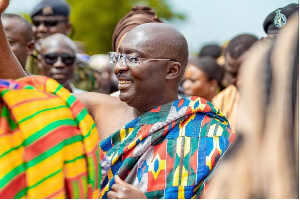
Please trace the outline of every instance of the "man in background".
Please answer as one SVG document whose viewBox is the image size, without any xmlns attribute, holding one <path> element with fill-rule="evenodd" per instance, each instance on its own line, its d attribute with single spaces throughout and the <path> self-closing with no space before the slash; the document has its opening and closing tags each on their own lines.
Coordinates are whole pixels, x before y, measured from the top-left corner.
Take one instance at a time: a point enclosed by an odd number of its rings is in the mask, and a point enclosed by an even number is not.
<svg viewBox="0 0 300 200">
<path fill-rule="evenodd" d="M 16 57 L 20 63 L 23 69 L 25 69 L 26 62 L 28 57 L 33 53 L 34 47 L 33 34 L 32 27 L 29 21 L 22 17 L 22 16 L 15 14 L 4 13 L 2 16 L 3 28 L 4 26 L 5 33 L 11 49 Z"/>
<path fill-rule="evenodd" d="M 76 63 L 76 47 L 74 43 L 70 38 L 65 35 L 60 33 L 56 33 L 47 37 L 41 41 L 40 45 L 40 49 L 38 57 L 38 65 L 43 75 L 54 79 L 60 83 L 72 93 L 80 93 L 85 91 L 79 89 L 74 86 L 71 82 L 73 78 L 75 73 Z"/>
<path fill-rule="evenodd" d="M 232 131 L 236 133 L 236 124 L 238 107 L 239 97 L 237 86 L 238 75 L 241 64 L 242 64 L 247 56 L 247 52 L 250 48 L 258 39 L 258 38 L 252 35 L 248 34 L 242 34 L 235 37 L 229 42 L 228 46 L 225 51 L 225 75 L 224 77 L 229 84 L 230 84 L 227 88 L 223 90 L 213 98 L 212 102 L 227 118 L 230 123 Z"/>
<path fill-rule="evenodd" d="M 72 26 L 69 20 L 70 10 L 68 3 L 64 0 L 43 0 L 34 8 L 30 14 L 31 19 L 32 19 L 35 44 L 35 48 L 38 50 L 39 49 L 38 45 L 39 45 L 40 40 L 52 34 L 57 33 L 61 33 L 67 35 L 71 34 Z M 41 71 L 38 70 L 36 58 L 38 52 L 34 52 L 28 61 L 26 65 L 26 70 L 33 74 L 41 74 Z"/>
</svg>

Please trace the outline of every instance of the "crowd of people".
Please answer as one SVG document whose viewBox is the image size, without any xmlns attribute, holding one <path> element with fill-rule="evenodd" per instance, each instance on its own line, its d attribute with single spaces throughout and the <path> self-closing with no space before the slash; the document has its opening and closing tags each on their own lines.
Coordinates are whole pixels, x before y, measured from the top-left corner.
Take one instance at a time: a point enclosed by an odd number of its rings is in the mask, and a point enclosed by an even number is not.
<svg viewBox="0 0 300 200">
<path fill-rule="evenodd" d="M 32 23 L 18 14 L 3 13 L 10 0 L 0 0 L 0 104 L 0 198 L 127 198 L 162 198 L 299 198 L 299 115 L 299 33 L 298 4 L 290 4 L 272 11 L 262 24 L 267 37 L 260 37 L 247 33 L 238 34 L 223 45 L 209 44 L 201 48 L 197 55 L 191 55 L 188 50 L 188 44 L 183 34 L 175 28 L 163 22 L 151 7 L 145 6 L 134 6 L 116 25 L 112 38 L 112 51 L 106 54 L 86 55 L 78 43 L 68 37 L 72 30 L 72 24 L 69 18 L 71 8 L 65 0 L 43 0 L 29 13 Z"/>
</svg>

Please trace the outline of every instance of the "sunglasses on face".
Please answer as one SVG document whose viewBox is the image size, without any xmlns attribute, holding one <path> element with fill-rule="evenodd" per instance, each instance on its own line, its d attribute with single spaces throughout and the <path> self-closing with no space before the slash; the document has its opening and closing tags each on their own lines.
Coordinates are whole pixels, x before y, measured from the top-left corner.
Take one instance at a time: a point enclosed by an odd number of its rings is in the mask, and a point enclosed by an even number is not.
<svg viewBox="0 0 300 200">
<path fill-rule="evenodd" d="M 35 27 L 39 27 L 42 23 L 45 27 L 49 28 L 50 27 L 58 26 L 56 25 L 62 22 L 67 22 L 67 20 L 33 20 L 33 24 Z"/>
<path fill-rule="evenodd" d="M 75 56 L 68 54 L 62 54 L 51 53 L 47 54 L 43 54 L 42 56 L 44 60 L 47 65 L 54 65 L 57 61 L 59 57 L 63 63 L 67 66 L 69 66 L 73 65 L 76 59 L 76 56 Z"/>
</svg>

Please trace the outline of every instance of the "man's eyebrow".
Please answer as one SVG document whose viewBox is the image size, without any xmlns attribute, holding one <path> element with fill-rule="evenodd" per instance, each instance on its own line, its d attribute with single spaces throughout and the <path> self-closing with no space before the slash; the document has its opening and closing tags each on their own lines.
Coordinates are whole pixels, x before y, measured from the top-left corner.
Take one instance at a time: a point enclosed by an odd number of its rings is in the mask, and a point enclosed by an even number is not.
<svg viewBox="0 0 300 200">
<path fill-rule="evenodd" d="M 127 49 L 123 52 L 126 54 L 136 53 L 137 54 L 144 54 L 142 52 L 136 49 Z"/>
</svg>

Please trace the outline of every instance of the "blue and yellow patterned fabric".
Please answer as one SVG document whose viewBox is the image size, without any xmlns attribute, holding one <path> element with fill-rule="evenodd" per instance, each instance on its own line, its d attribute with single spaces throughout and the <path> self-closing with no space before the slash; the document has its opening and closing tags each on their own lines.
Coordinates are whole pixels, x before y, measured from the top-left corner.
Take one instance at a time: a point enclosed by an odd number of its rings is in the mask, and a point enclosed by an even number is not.
<svg viewBox="0 0 300 200">
<path fill-rule="evenodd" d="M 114 176 L 117 175 L 122 179 L 143 191 L 148 198 L 196 198 L 203 187 L 202 184 L 205 179 L 215 167 L 217 162 L 226 150 L 234 138 L 227 120 L 219 110 L 214 107 L 211 103 L 199 97 L 189 97 L 180 99 L 176 101 L 160 106 L 154 108 L 132 121 L 100 143 L 100 148 L 105 155 L 111 162 L 103 182 L 100 194 L 100 198 L 107 198 L 107 193 L 111 188 L 114 183 Z"/>
</svg>

